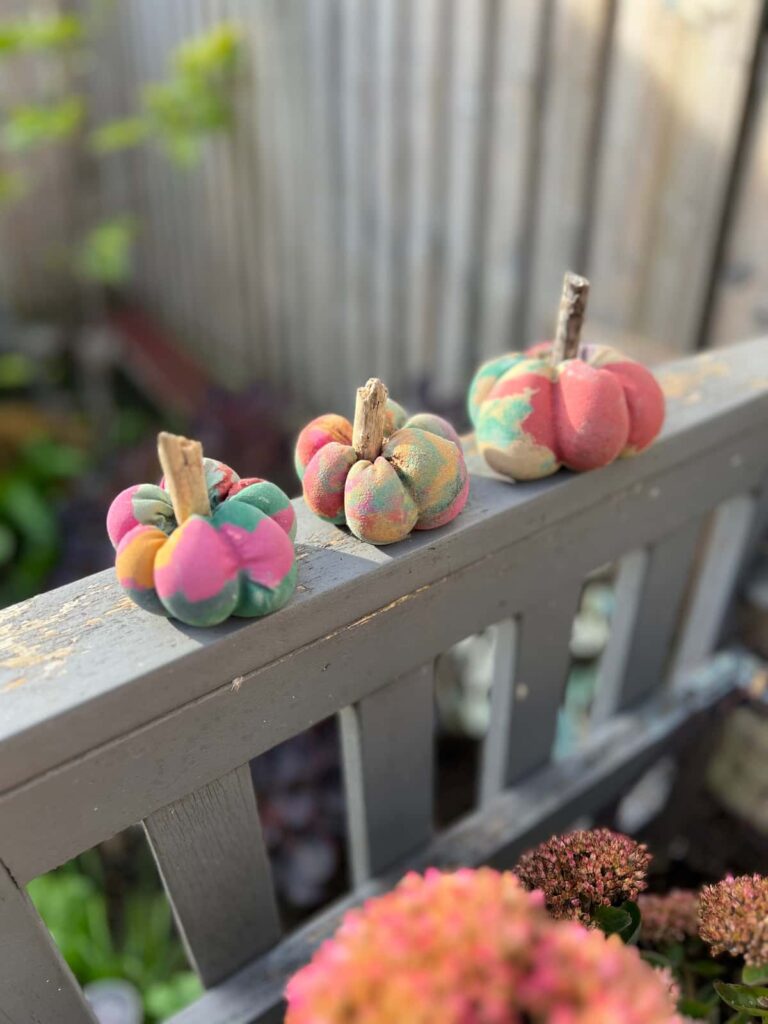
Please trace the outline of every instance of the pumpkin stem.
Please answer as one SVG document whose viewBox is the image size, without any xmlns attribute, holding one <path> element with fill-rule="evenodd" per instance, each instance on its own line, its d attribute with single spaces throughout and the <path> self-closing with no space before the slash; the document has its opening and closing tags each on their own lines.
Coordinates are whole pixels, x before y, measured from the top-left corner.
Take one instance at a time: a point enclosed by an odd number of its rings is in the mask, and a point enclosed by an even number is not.
<svg viewBox="0 0 768 1024">
<path fill-rule="evenodd" d="M 176 521 L 179 526 L 193 514 L 210 516 L 211 512 L 203 462 L 203 450 L 200 442 L 161 431 L 158 435 L 158 456 L 165 478 L 165 483 L 170 495 Z"/>
<path fill-rule="evenodd" d="M 359 459 L 373 461 L 381 454 L 384 436 L 388 390 L 379 378 L 371 378 L 365 385 L 357 389 L 352 442 Z"/>
<path fill-rule="evenodd" d="M 580 336 L 585 315 L 590 284 L 587 279 L 569 271 L 565 274 L 559 309 L 556 332 L 551 353 L 551 364 L 556 365 L 564 360 L 578 357 Z"/>
</svg>

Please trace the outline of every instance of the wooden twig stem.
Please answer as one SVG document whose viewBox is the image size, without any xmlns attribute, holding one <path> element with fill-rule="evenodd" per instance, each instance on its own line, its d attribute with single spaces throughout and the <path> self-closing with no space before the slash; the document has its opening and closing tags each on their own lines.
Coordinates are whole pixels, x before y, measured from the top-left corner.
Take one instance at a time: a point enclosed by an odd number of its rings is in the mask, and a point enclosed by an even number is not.
<svg viewBox="0 0 768 1024">
<path fill-rule="evenodd" d="M 557 326 L 551 354 L 551 361 L 554 366 L 564 360 L 578 357 L 580 336 L 585 315 L 590 284 L 587 279 L 571 272 L 565 274 L 559 309 Z"/>
<path fill-rule="evenodd" d="M 205 477 L 202 445 L 197 441 L 162 431 L 158 436 L 158 456 L 165 478 L 165 484 L 169 492 L 178 526 L 193 514 L 209 516 L 211 511 Z"/>
<path fill-rule="evenodd" d="M 380 454 L 383 446 L 388 389 L 379 378 L 371 378 L 365 385 L 357 389 L 352 444 L 359 458 L 373 462 Z"/>
</svg>

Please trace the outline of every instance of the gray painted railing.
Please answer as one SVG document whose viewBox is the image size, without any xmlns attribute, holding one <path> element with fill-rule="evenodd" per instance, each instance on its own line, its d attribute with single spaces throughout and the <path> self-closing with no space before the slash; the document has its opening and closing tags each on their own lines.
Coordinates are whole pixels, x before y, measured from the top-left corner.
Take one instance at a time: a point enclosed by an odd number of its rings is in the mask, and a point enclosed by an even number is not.
<svg viewBox="0 0 768 1024">
<path fill-rule="evenodd" d="M 598 472 L 515 486 L 492 476 L 472 457 L 472 493 L 467 509 L 452 526 L 379 550 L 313 518 L 298 501 L 300 589 L 288 607 L 261 622 L 232 622 L 205 632 L 144 614 L 122 594 L 110 570 L 4 611 L 0 619 L 0 1019 L 11 1024 L 79 1024 L 90 1019 L 89 1010 L 26 897 L 24 883 L 132 824 L 143 821 L 192 961 L 210 991 L 177 1019 L 178 1024 L 246 1024 L 280 1015 L 284 980 L 336 924 L 344 908 L 388 885 L 408 866 L 508 861 L 520 847 L 617 797 L 640 771 L 681 737 L 735 685 L 741 664 L 734 654 L 714 655 L 738 576 L 768 517 L 768 344 L 763 340 L 673 364 L 660 371 L 670 408 L 663 435 L 648 453 Z M 349 897 L 283 941 L 248 766 L 249 760 L 333 713 L 340 715 L 353 881 Z M 433 726 L 432 661 L 452 643 L 496 623 L 492 725 L 484 741 L 477 809 L 438 835 L 432 835 Z M 570 626 L 581 583 L 592 569 L 618 561 L 618 607 L 602 667 L 591 735 L 584 748 L 566 762 L 551 760 L 555 726 L 567 673 Z"/>
</svg>

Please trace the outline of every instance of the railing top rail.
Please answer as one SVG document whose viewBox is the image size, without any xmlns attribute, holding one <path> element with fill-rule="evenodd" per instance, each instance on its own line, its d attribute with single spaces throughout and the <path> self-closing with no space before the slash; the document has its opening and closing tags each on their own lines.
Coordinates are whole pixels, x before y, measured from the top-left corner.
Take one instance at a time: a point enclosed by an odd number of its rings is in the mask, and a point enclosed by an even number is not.
<svg viewBox="0 0 768 1024">
<path fill-rule="evenodd" d="M 297 595 L 285 609 L 259 622 L 231 621 L 213 630 L 196 630 L 140 611 L 122 594 L 111 569 L 0 612 L 0 793 L 7 792 L 77 756 L 205 696 L 295 652 L 323 640 L 511 544 L 634 487 L 640 495 L 644 481 L 713 447 L 768 423 L 768 340 L 762 339 L 667 364 L 658 371 L 668 399 L 668 419 L 658 443 L 640 459 L 617 463 L 601 472 L 580 476 L 566 475 L 520 487 L 509 486 L 474 464 L 470 502 L 460 518 L 444 530 L 419 534 L 391 548 L 373 548 L 317 520 L 298 501 L 300 578 Z"/>
</svg>

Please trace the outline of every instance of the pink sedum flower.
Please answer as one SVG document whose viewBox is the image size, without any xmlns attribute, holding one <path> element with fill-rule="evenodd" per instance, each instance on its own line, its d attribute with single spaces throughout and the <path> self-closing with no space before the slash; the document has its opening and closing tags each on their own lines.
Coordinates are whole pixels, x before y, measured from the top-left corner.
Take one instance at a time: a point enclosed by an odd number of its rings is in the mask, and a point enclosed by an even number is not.
<svg viewBox="0 0 768 1024">
<path fill-rule="evenodd" d="M 654 946 L 663 943 L 681 942 L 690 937 L 698 936 L 698 893 L 687 890 L 673 889 L 664 895 L 650 894 L 639 895 L 638 904 L 641 912 L 642 922 L 640 940 L 642 944 Z"/>
<path fill-rule="evenodd" d="M 728 878 L 714 885 L 705 886 L 701 889 L 699 906 L 700 936 L 710 946 L 713 956 L 728 953 L 734 956 L 743 956 L 747 964 L 756 966 L 768 964 L 768 878 L 756 874 L 734 878 Z"/>
<path fill-rule="evenodd" d="M 432 868 L 424 877 L 411 873 L 393 891 L 348 914 L 333 938 L 322 945 L 310 963 L 293 977 L 287 988 L 287 1024 L 589 1024 L 681 1024 L 665 979 L 644 962 L 635 949 L 572 921 L 556 922 L 545 912 L 541 893 L 527 893 L 514 875 L 485 868 L 444 874 Z"/>
<path fill-rule="evenodd" d="M 514 870 L 527 889 L 541 890 L 544 894 L 548 911 L 557 919 L 576 919 L 588 924 L 595 909 L 601 906 L 618 905 L 628 900 L 636 900 L 640 891 L 645 890 L 647 872 L 651 857 L 646 847 L 624 835 L 605 828 L 572 832 L 561 836 L 554 836 L 523 855 Z"/>
</svg>

